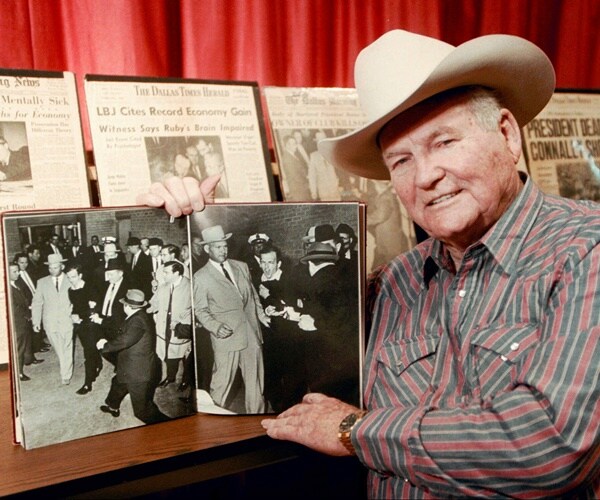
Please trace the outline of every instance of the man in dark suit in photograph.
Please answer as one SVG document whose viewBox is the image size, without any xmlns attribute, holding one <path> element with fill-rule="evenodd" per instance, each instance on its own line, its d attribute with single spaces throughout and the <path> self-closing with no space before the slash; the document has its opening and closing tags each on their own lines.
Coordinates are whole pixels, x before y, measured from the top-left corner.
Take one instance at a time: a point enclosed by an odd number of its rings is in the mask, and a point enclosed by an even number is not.
<svg viewBox="0 0 600 500">
<path fill-rule="evenodd" d="M 125 319 L 125 314 L 120 299 L 126 295 L 127 287 L 127 283 L 124 276 L 124 266 L 116 259 L 109 259 L 108 266 L 104 272 L 107 280 L 103 286 L 96 302 L 96 309 L 90 319 L 95 323 L 101 325 L 102 329 L 102 336 L 110 340 L 116 337 L 121 326 Z"/>
<path fill-rule="evenodd" d="M 222 227 L 218 225 L 203 230 L 201 234 L 204 251 L 208 254 L 209 261 L 193 276 L 195 309 L 198 321 L 209 332 L 214 355 L 213 373 L 210 385 L 210 395 L 218 406 L 226 407 L 238 368 L 240 368 L 245 388 L 245 413 L 260 413 L 265 411 L 265 402 L 263 394 L 264 374 L 262 347 L 263 340 L 260 324 L 269 325 L 271 320 L 265 315 L 256 291 L 251 282 L 250 273 L 246 263 L 228 258 L 228 240 L 232 234 L 225 234 Z"/>
<path fill-rule="evenodd" d="M 27 296 L 26 287 L 17 283 L 19 279 L 19 266 L 15 263 L 9 264 L 9 283 L 12 326 L 13 340 L 16 340 L 17 352 L 17 366 L 19 374 L 19 380 L 26 381 L 31 380 L 24 372 L 25 361 L 27 352 L 32 350 L 31 346 L 33 335 L 30 306 L 31 300 Z"/>
<path fill-rule="evenodd" d="M 144 292 L 145 296 L 149 297 L 152 292 L 152 262 L 151 257 L 142 251 L 140 239 L 136 237 L 130 237 L 126 245 L 131 257 L 129 269 L 127 274 L 129 285 Z"/>
<path fill-rule="evenodd" d="M 116 373 L 112 380 L 110 389 L 105 401 L 105 405 L 100 405 L 100 410 L 115 417 L 120 416 L 120 405 L 125 396 L 129 393 L 135 417 L 147 424 L 161 422 L 169 420 L 168 416 L 162 413 L 153 400 L 159 377 L 159 363 L 155 350 L 155 331 L 154 322 L 144 309 L 148 304 L 142 291 L 133 289 L 127 291 L 126 296 L 118 301 L 122 304 L 126 319 L 117 336 L 110 340 L 103 338 L 98 341 L 97 346 L 104 355 L 109 354 L 116 355 Z"/>
<path fill-rule="evenodd" d="M 20 181 L 32 179 L 28 147 L 24 146 L 17 150 L 11 150 L 7 141 L 4 137 L 0 136 L 0 181 Z"/>
</svg>

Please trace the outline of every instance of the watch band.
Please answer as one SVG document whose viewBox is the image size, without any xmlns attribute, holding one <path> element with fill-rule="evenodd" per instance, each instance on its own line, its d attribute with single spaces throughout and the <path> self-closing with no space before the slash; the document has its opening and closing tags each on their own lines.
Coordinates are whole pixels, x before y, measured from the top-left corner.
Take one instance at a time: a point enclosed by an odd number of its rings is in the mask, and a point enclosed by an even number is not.
<svg viewBox="0 0 600 500">
<path fill-rule="evenodd" d="M 367 414 L 367 410 L 363 410 L 358 412 L 354 412 L 346 416 L 341 422 L 338 429 L 338 438 L 341 444 L 348 450 L 351 455 L 356 455 L 356 452 L 352 444 L 351 437 L 351 432 L 353 427 Z"/>
</svg>

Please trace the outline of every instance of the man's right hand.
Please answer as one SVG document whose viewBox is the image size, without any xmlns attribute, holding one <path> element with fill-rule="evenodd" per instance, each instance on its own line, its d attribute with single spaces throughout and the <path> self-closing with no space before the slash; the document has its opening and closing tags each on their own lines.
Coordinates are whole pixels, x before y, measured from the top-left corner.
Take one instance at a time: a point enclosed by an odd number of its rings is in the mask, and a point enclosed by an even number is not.
<svg viewBox="0 0 600 500">
<path fill-rule="evenodd" d="M 206 204 L 214 203 L 215 189 L 221 176 L 218 174 L 206 178 L 200 181 L 192 177 L 187 177 L 181 178 L 174 176 L 167 178 L 162 182 L 156 182 L 151 185 L 148 192 L 138 195 L 136 202 L 141 205 L 146 205 L 152 207 L 164 207 L 170 216 L 177 217 L 190 214 L 193 211 L 202 211 Z"/>
<path fill-rule="evenodd" d="M 216 333 L 216 337 L 220 339 L 224 339 L 229 337 L 233 334 L 233 330 L 228 326 L 224 324 L 223 324 L 221 325 L 220 325 Z"/>
</svg>

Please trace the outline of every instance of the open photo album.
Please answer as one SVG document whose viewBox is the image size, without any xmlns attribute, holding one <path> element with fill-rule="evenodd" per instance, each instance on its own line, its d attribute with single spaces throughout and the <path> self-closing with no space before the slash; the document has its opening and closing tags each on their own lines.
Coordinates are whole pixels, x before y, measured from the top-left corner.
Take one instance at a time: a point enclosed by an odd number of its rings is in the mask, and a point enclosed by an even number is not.
<svg viewBox="0 0 600 500">
<path fill-rule="evenodd" d="M 321 392 L 360 406 L 362 353 L 364 348 L 363 290 L 365 233 L 364 204 L 354 202 L 219 204 L 172 222 L 164 210 L 134 207 L 48 211 L 24 211 L 3 213 L 3 230 L 14 414 L 15 441 L 28 449 L 186 416 L 198 412 L 238 415 L 280 412 L 301 401 L 306 392 Z"/>
</svg>

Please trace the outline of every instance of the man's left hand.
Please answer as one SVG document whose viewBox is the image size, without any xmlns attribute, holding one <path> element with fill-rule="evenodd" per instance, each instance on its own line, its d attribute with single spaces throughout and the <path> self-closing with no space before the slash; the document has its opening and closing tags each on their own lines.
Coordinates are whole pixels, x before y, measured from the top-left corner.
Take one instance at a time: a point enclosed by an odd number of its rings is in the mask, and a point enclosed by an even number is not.
<svg viewBox="0 0 600 500">
<path fill-rule="evenodd" d="M 302 402 L 287 410 L 274 419 L 265 419 L 260 422 L 271 438 L 293 441 L 302 444 L 320 452 L 335 456 L 346 456 L 350 454 L 338 439 L 338 429 L 342 420 L 351 413 L 360 411 L 360 409 L 334 398 L 331 398 L 319 393 L 310 393 L 305 395 Z"/>
</svg>

